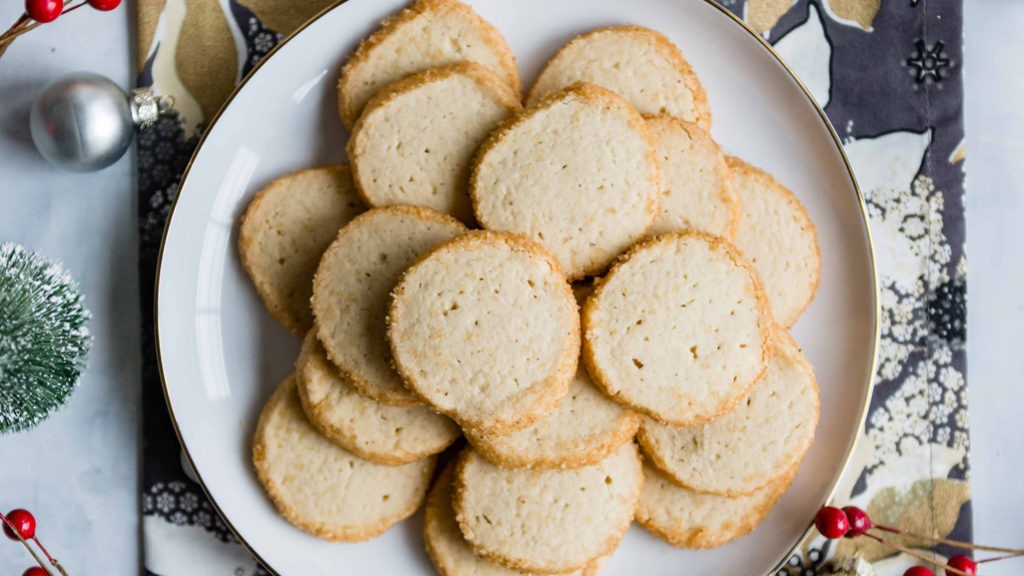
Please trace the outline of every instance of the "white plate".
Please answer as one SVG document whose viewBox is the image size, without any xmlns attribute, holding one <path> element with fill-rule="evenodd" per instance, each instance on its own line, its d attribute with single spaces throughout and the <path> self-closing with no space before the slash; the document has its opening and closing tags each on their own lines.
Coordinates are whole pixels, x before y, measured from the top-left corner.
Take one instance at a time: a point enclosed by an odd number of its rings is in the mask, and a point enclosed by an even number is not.
<svg viewBox="0 0 1024 576">
<path fill-rule="evenodd" d="M 345 136 L 336 116 L 335 89 L 337 70 L 345 57 L 381 18 L 403 6 L 405 0 L 351 0 L 323 14 L 276 51 L 244 84 L 209 130 L 186 175 L 168 225 L 158 272 L 157 333 L 165 391 L 181 440 L 206 490 L 237 534 L 271 569 L 283 575 L 414 574 L 431 572 L 420 537 L 418 516 L 367 544 L 332 544 L 307 535 L 282 521 L 262 491 L 250 463 L 250 440 L 259 410 L 273 388 L 290 372 L 300 341 L 273 322 L 247 280 L 234 250 L 237 219 L 254 193 L 274 177 L 299 168 L 342 160 Z M 726 150 L 770 171 L 799 196 L 817 226 L 824 265 L 817 297 L 793 331 L 815 366 L 821 389 L 821 418 L 816 440 L 791 489 L 761 527 L 752 534 L 711 552 L 676 550 L 634 526 L 602 574 L 751 575 L 771 571 L 804 535 L 814 511 L 829 497 L 857 437 L 871 388 L 878 321 L 875 273 L 863 203 L 834 132 L 801 86 L 761 40 L 715 4 L 699 0 L 470 0 L 480 13 L 504 33 L 517 57 L 525 86 L 530 84 L 546 59 L 569 38 L 596 27 L 627 22 L 659 29 L 680 46 L 706 86 L 713 109 L 713 134 Z"/>
</svg>

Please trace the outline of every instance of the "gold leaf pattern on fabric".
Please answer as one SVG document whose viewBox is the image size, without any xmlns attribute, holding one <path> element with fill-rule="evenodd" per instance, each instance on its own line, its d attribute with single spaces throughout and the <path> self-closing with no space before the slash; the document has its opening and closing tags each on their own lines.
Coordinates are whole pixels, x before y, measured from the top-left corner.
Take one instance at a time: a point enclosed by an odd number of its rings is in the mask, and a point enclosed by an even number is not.
<svg viewBox="0 0 1024 576">
<path fill-rule="evenodd" d="M 970 486 L 962 481 L 939 479 L 924 479 L 913 483 L 908 491 L 900 491 L 892 487 L 882 489 L 874 497 L 866 510 L 871 518 L 877 523 L 942 538 L 948 536 L 955 527 L 962 505 L 970 499 Z M 835 556 L 849 556 L 860 555 L 871 561 L 892 555 L 892 549 L 867 538 L 839 540 Z M 886 539 L 911 548 L 928 548 L 931 543 L 923 539 L 886 534 Z"/>
<path fill-rule="evenodd" d="M 186 0 L 187 12 L 177 47 L 176 62 L 179 76 L 183 84 L 199 103 L 206 121 L 210 120 L 234 88 L 237 79 L 239 57 L 231 30 L 218 2 L 214 0 Z"/>
<path fill-rule="evenodd" d="M 791 7 L 795 5 L 795 0 L 748 0 L 744 9 L 744 18 L 746 22 L 753 30 L 759 34 L 766 34 Z"/>
<path fill-rule="evenodd" d="M 922 564 L 922 561 L 906 553 L 900 553 L 891 557 L 871 563 L 875 575 L 902 575 L 905 571 L 914 566 Z M 928 557 L 944 565 L 948 558 L 930 549 L 920 549 L 915 551 Z M 947 576 L 943 571 L 937 569 L 934 573 L 938 576 Z"/>
<path fill-rule="evenodd" d="M 167 0 L 137 0 L 136 14 L 137 18 L 137 41 L 136 45 L 137 53 L 137 74 L 141 72 L 145 64 L 152 46 L 161 14 Z"/>
<path fill-rule="evenodd" d="M 240 3 L 254 12 L 262 23 L 273 31 L 285 35 L 289 34 L 325 8 L 333 4 L 336 0 L 305 0 L 301 1 L 289 0 L 245 0 Z"/>
<path fill-rule="evenodd" d="M 867 31 L 871 31 L 874 20 L 880 9 L 881 5 L 881 0 L 827 0 L 828 10 L 834 18 L 845 23 L 852 23 Z"/>
<path fill-rule="evenodd" d="M 159 35 L 158 41 L 159 47 L 153 59 L 152 68 L 153 87 L 158 93 L 174 97 L 174 107 L 184 122 L 187 137 L 193 135 L 197 127 L 204 119 L 200 105 L 182 82 L 178 74 L 176 58 L 177 48 L 183 28 L 187 10 L 186 0 L 167 0 L 159 19 L 158 31 Z"/>
<path fill-rule="evenodd" d="M 951 154 L 949 158 L 949 163 L 954 165 L 961 162 L 965 160 L 966 154 L 966 144 L 965 139 L 962 139 L 954 150 Z"/>
</svg>

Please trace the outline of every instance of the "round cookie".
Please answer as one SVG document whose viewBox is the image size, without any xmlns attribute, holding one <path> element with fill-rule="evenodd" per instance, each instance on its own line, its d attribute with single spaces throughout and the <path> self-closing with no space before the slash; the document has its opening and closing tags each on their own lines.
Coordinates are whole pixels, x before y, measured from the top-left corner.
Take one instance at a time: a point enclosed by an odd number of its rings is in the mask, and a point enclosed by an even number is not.
<svg viewBox="0 0 1024 576">
<path fill-rule="evenodd" d="M 590 84 L 576 84 L 545 99 L 498 129 L 482 144 L 472 171 L 470 192 L 476 217 L 484 228 L 521 233 L 548 248 L 570 280 L 602 272 L 615 257 L 643 236 L 658 213 L 659 194 L 657 159 L 643 119 L 624 99 L 605 89 Z"/>
<path fill-rule="evenodd" d="M 357 393 L 327 360 L 315 334 L 311 331 L 305 338 L 296 366 L 297 387 L 304 411 L 312 424 L 326 437 L 360 458 L 387 465 L 399 465 L 415 461 L 442 452 L 462 435 L 454 422 L 425 406 L 402 407 L 390 406 L 376 402 Z"/>
<path fill-rule="evenodd" d="M 700 231 L 731 239 L 735 236 L 741 208 L 734 189 L 731 173 L 719 146 L 704 129 L 695 124 L 668 116 L 647 117 L 647 125 L 657 152 L 660 170 L 661 194 L 660 213 L 648 232 L 649 236 L 676 231 Z"/>
<path fill-rule="evenodd" d="M 454 218 L 426 208 L 405 206 L 393 206 L 373 209 L 355 219 L 341 230 L 322 258 L 313 283 L 312 307 L 318 336 L 328 356 L 344 377 L 363 395 L 382 403 L 399 406 L 410 406 L 420 403 L 415 394 L 408 390 L 390 364 L 390 350 L 387 343 L 385 317 L 391 292 L 403 272 L 424 252 L 465 232 L 466 228 Z"/>
<path fill-rule="evenodd" d="M 656 535 L 676 547 L 703 549 L 716 547 L 749 533 L 761 523 L 790 485 L 796 471 L 795 467 L 778 480 L 759 489 L 749 495 L 730 497 L 694 492 L 676 485 L 657 469 L 645 463 L 643 489 L 636 515 L 637 522 Z"/>
<path fill-rule="evenodd" d="M 624 443 L 632 440 L 639 426 L 639 417 L 633 412 L 612 401 L 596 388 L 581 364 L 565 398 L 551 414 L 534 424 L 522 430 L 503 435 L 483 435 L 467 434 L 468 440 L 481 455 L 499 466 L 519 468 L 575 468 L 594 464 L 602 460 Z"/>
<path fill-rule="evenodd" d="M 798 463 L 812 443 L 819 414 L 818 390 L 812 368 L 791 338 L 780 330 L 774 339 L 775 349 L 764 375 L 747 396 L 734 410 L 719 419 L 705 425 L 686 428 L 673 428 L 645 420 L 641 425 L 639 439 L 645 453 L 653 463 L 677 484 L 695 491 L 730 496 L 749 494 L 764 486 L 775 482 Z"/>
<path fill-rule="evenodd" d="M 481 231 L 471 232 L 436 248 L 405 272 L 394 291 L 388 318 L 388 335 L 396 368 L 410 388 L 434 407 L 477 434 L 501 434 L 523 429 L 552 412 L 565 395 L 577 366 L 579 343 L 579 314 L 570 288 L 554 260 L 538 245 L 518 235 Z"/>
<path fill-rule="evenodd" d="M 506 41 L 496 29 L 482 18 L 469 6 L 456 0 L 417 0 L 408 7 L 382 21 L 380 27 L 361 44 L 341 69 L 338 87 L 338 103 L 340 119 L 347 128 L 352 128 L 367 102 L 384 87 L 409 75 L 427 69 L 463 61 L 476 62 L 498 74 L 517 95 L 521 89 L 516 61 Z"/>
<path fill-rule="evenodd" d="M 253 462 L 263 487 L 281 514 L 288 522 L 309 533 L 328 540 L 350 542 L 363 541 L 377 536 L 414 513 L 424 499 L 436 461 L 433 457 L 400 466 L 387 466 L 360 459 L 321 436 L 304 415 L 297 392 L 294 376 L 289 376 L 271 396 L 260 415 L 253 443 Z"/>
<path fill-rule="evenodd" d="M 549 94 L 573 83 L 582 81 L 598 85 L 620 94 L 643 114 L 655 115 L 665 114 L 696 123 L 707 130 L 711 124 L 711 114 L 706 93 L 698 78 L 680 51 L 669 39 L 659 32 L 638 26 L 627 25 L 597 29 L 579 36 L 564 45 L 547 64 L 529 92 L 526 103 L 531 106 Z"/>
<path fill-rule="evenodd" d="M 320 258 L 340 228 L 366 208 L 356 192 L 347 165 L 304 170 L 276 179 L 255 195 L 242 217 L 238 237 L 238 248 L 242 264 L 267 308 L 275 319 L 295 334 L 302 335 L 312 327 L 313 319 L 309 304 L 313 275 Z"/>
<path fill-rule="evenodd" d="M 471 62 L 461 62 L 441 68 L 424 70 L 388 86 L 370 100 L 352 130 L 348 145 L 354 180 L 360 195 L 369 206 L 383 206 L 400 204 L 424 206 L 455 216 L 464 222 L 472 222 L 473 216 L 467 190 L 471 160 L 478 147 L 499 123 L 520 110 L 519 96 L 500 77 L 481 65 Z"/>
<path fill-rule="evenodd" d="M 784 328 L 790 327 L 799 317 L 813 298 L 820 279 L 821 259 L 816 230 L 805 209 L 794 194 L 767 173 L 737 158 L 729 158 L 728 163 L 731 169 L 742 207 L 742 213 L 735 240 L 736 246 L 743 252 L 760 274 L 776 321 Z"/>
<path fill-rule="evenodd" d="M 528 573 L 507 567 L 496 561 L 476 554 L 464 538 L 458 526 L 452 506 L 453 478 L 453 465 L 448 465 L 435 481 L 427 498 L 424 519 L 424 538 L 428 554 L 439 573 L 443 576 L 532 576 Z M 563 574 L 567 576 L 596 576 L 607 557 L 602 557 L 587 564 L 584 568 Z"/>
<path fill-rule="evenodd" d="M 494 465 L 472 450 L 466 450 L 461 454 L 456 469 L 454 507 L 461 532 L 476 552 L 519 570 L 555 573 L 579 569 L 594 559 L 611 553 L 618 545 L 633 519 L 643 480 L 640 458 L 635 444 L 629 441 L 604 460 L 592 466 L 568 470 L 506 469 Z"/>
<path fill-rule="evenodd" d="M 612 398 L 662 422 L 677 426 L 693 425 L 715 419 L 732 409 L 765 370 L 769 354 L 770 319 L 762 287 L 755 271 L 729 242 L 703 233 L 668 233 L 637 245 L 610 270 L 583 308 L 583 355 L 589 373 Z"/>
</svg>

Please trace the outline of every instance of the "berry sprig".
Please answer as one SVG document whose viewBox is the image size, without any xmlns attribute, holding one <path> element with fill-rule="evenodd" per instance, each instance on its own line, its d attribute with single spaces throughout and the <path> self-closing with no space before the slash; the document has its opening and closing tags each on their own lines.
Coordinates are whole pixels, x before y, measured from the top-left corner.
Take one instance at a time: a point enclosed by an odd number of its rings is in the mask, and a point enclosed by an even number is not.
<svg viewBox="0 0 1024 576">
<path fill-rule="evenodd" d="M 36 518 L 26 509 L 15 509 L 6 514 L 0 514 L 0 521 L 3 527 L 3 533 L 10 539 L 16 542 L 21 542 L 39 565 L 27 569 L 21 576 L 52 576 L 51 572 L 47 569 L 46 564 L 29 542 L 33 542 L 48 562 L 57 572 L 61 576 L 68 576 L 67 572 L 56 559 L 52 557 L 36 536 Z"/>
<path fill-rule="evenodd" d="M 972 543 L 919 534 L 903 529 L 873 523 L 867 513 L 858 507 L 848 506 L 841 509 L 835 507 L 827 506 L 820 509 L 815 516 L 814 523 L 819 532 L 827 539 L 866 537 L 944 571 L 946 576 L 977 576 L 978 564 L 1016 557 L 1024 555 L 1024 550 L 977 545 Z M 894 534 L 927 540 L 966 550 L 977 550 L 1002 553 L 1003 555 L 976 561 L 966 555 L 954 555 L 944 564 L 930 557 L 905 547 L 882 536 L 878 532 Z M 907 570 L 903 576 L 936 576 L 931 569 L 918 565 Z"/>
<path fill-rule="evenodd" d="M 9 29 L 0 36 L 0 57 L 17 37 L 30 31 L 45 23 L 53 22 L 62 14 L 69 13 L 87 4 L 100 11 L 111 11 L 121 4 L 121 0 L 83 0 L 74 5 L 74 0 L 25 0 L 25 12 Z"/>
</svg>

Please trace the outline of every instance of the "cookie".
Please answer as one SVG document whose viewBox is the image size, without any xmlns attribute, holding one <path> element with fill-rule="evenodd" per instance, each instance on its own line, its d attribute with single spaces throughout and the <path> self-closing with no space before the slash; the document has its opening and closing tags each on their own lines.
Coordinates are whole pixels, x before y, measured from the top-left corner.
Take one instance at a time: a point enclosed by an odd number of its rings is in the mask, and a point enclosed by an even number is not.
<svg viewBox="0 0 1024 576">
<path fill-rule="evenodd" d="M 583 308 L 583 356 L 589 373 L 611 398 L 669 425 L 683 426 L 712 421 L 732 409 L 765 370 L 769 354 L 770 318 L 763 289 L 755 271 L 735 248 L 725 240 L 701 232 L 669 233 L 640 243 L 615 264 Z"/>
<path fill-rule="evenodd" d="M 575 468 L 594 464 L 602 460 L 624 443 L 632 440 L 639 426 L 639 418 L 635 413 L 614 402 L 596 388 L 581 364 L 565 398 L 551 414 L 525 429 L 504 435 L 467 435 L 468 440 L 481 455 L 499 466 L 519 468 Z"/>
<path fill-rule="evenodd" d="M 443 576 L 529 576 L 529 573 L 507 567 L 494 560 L 476 554 L 465 540 L 458 526 L 452 506 L 453 466 L 449 464 L 436 479 L 427 499 L 424 518 L 424 538 L 428 554 L 439 573 Z M 602 557 L 587 564 L 584 568 L 563 574 L 574 576 L 596 576 L 606 558 Z"/>
<path fill-rule="evenodd" d="M 481 145 L 469 184 L 475 215 L 484 228 L 521 233 L 548 248 L 571 280 L 602 272 L 614 258 L 643 236 L 658 213 L 659 196 L 657 159 L 643 119 L 625 100 L 609 91 L 589 84 L 577 84 L 553 94 L 500 127 Z"/>
<path fill-rule="evenodd" d="M 287 378 L 272 395 L 262 410 L 253 443 L 253 460 L 259 480 L 282 516 L 290 523 L 311 534 L 328 540 L 350 542 L 363 541 L 377 536 L 414 513 L 423 501 L 435 464 L 433 457 L 399 466 L 386 466 L 361 459 L 321 436 L 304 416 L 293 375 Z"/>
<path fill-rule="evenodd" d="M 401 275 L 422 253 L 465 232 L 466 228 L 454 218 L 426 208 L 405 206 L 372 209 L 355 219 L 341 230 L 322 258 L 313 283 L 312 307 L 318 336 L 328 356 L 350 384 L 366 397 L 389 405 L 410 406 L 420 403 L 415 394 L 408 390 L 390 364 L 390 351 L 387 343 L 385 317 L 391 292 Z"/>
<path fill-rule="evenodd" d="M 579 314 L 572 292 L 556 262 L 538 245 L 521 236 L 483 231 L 471 232 L 436 248 L 405 272 L 394 291 L 388 318 L 388 334 L 395 366 L 407 385 L 435 408 L 478 434 L 501 434 L 523 429 L 552 412 L 565 395 L 577 366 L 579 343 Z"/>
<path fill-rule="evenodd" d="M 604 460 L 592 466 L 568 470 L 508 469 L 495 466 L 471 449 L 462 452 L 456 467 L 454 507 L 460 530 L 475 552 L 517 569 L 547 573 L 564 572 L 581 568 L 596 558 L 610 554 L 618 545 L 633 519 L 643 480 L 640 458 L 635 444 L 629 441 Z"/>
<path fill-rule="evenodd" d="M 327 438 L 359 457 L 374 462 L 390 465 L 398 465 L 416 461 L 441 452 L 462 435 L 455 423 L 425 406 L 399 407 L 385 405 L 362 396 L 337 372 L 327 359 L 313 331 L 305 339 L 296 366 L 297 389 L 306 415 L 314 426 Z"/>
<path fill-rule="evenodd" d="M 566 397 L 550 415 L 525 429 L 503 435 L 469 435 L 468 440 L 480 454 L 499 466 L 510 467 L 573 468 L 595 464 L 634 436 L 639 426 L 639 419 L 636 414 L 612 401 L 596 388 L 581 363 Z M 593 291 L 589 283 L 576 283 L 572 287 L 577 303 L 582 304 Z"/>
<path fill-rule="evenodd" d="M 811 445 L 819 415 L 818 390 L 812 368 L 791 338 L 781 331 L 774 337 L 775 349 L 765 374 L 736 408 L 721 418 L 705 425 L 686 428 L 673 428 L 645 420 L 641 425 L 639 439 L 645 453 L 652 462 L 677 484 L 695 491 L 730 496 L 749 494 L 764 486 L 775 482 L 798 462 Z"/>
<path fill-rule="evenodd" d="M 749 495 L 730 497 L 694 492 L 676 485 L 656 468 L 645 463 L 643 489 L 636 515 L 637 522 L 654 534 L 676 547 L 703 549 L 720 546 L 750 532 L 762 522 L 790 485 L 795 474 L 795 468 L 778 480 L 755 491 Z"/>
<path fill-rule="evenodd" d="M 528 94 L 527 105 L 533 105 L 549 94 L 573 83 L 582 81 L 598 85 L 620 94 L 643 114 L 656 115 L 665 114 L 696 123 L 707 130 L 711 124 L 711 114 L 706 93 L 698 78 L 678 48 L 666 37 L 657 31 L 637 26 L 628 25 L 598 29 L 579 36 L 564 45 L 546 65 Z"/>
<path fill-rule="evenodd" d="M 742 214 L 734 242 L 757 269 L 763 281 L 774 316 L 781 327 L 788 328 L 796 321 L 814 297 L 820 279 L 821 259 L 816 230 L 805 209 L 793 193 L 767 173 L 737 158 L 729 158 L 728 162 L 732 172 L 742 207 Z"/>
<path fill-rule="evenodd" d="M 417 0 L 408 7 L 382 21 L 380 27 L 362 43 L 342 67 L 338 85 L 338 103 L 340 119 L 347 128 L 352 128 L 367 102 L 384 87 L 409 75 L 426 69 L 464 61 L 476 62 L 498 74 L 517 95 L 521 89 L 516 61 L 506 41 L 494 27 L 483 19 L 469 6 L 456 0 Z"/>
<path fill-rule="evenodd" d="M 479 145 L 501 121 L 520 110 L 519 96 L 499 76 L 477 63 L 461 62 L 440 68 L 424 70 L 388 86 L 370 100 L 352 130 L 348 145 L 354 180 L 360 195 L 369 206 L 383 206 L 400 204 L 424 206 L 452 215 L 467 223 L 474 220 L 467 190 L 471 160 Z"/>
<path fill-rule="evenodd" d="M 243 215 L 238 236 L 238 248 L 242 265 L 272 316 L 294 334 L 302 335 L 312 327 L 313 320 L 310 303 L 313 275 L 320 258 L 340 228 L 366 209 L 353 185 L 348 166 L 341 165 L 304 170 L 276 179 L 256 194 Z"/>
<path fill-rule="evenodd" d="M 740 205 L 735 192 L 730 171 L 720 148 L 706 131 L 695 124 L 668 116 L 647 117 L 648 129 L 654 142 L 659 161 L 661 193 L 660 213 L 648 232 L 650 236 L 676 231 L 702 231 L 729 239 L 734 238 L 740 215 Z"/>
</svg>

